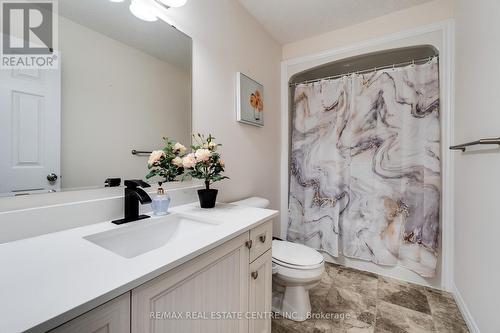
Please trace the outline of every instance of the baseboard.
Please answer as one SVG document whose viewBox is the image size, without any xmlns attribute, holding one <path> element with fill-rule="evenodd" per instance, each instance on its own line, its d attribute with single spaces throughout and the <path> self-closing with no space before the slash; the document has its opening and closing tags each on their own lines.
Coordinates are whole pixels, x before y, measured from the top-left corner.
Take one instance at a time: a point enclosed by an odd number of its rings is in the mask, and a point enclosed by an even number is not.
<svg viewBox="0 0 500 333">
<path fill-rule="evenodd" d="M 462 315 L 467 325 L 470 332 L 473 333 L 480 333 L 480 330 L 466 304 L 459 291 L 454 283 L 452 283 L 452 293 Z"/>
</svg>

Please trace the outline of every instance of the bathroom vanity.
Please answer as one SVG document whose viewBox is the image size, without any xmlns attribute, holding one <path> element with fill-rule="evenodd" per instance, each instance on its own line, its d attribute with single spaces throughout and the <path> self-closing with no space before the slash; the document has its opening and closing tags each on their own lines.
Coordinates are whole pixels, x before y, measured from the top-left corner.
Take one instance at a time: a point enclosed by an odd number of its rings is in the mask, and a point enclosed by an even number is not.
<svg viewBox="0 0 500 333">
<path fill-rule="evenodd" d="M 0 245 L 0 265 L 13 268 L 2 273 L 0 309 L 0 332 L 30 331 L 75 332 L 204 332 L 270 332 L 271 291 L 272 269 L 271 265 L 272 221 L 277 215 L 277 211 L 225 204 L 221 204 L 210 210 L 202 210 L 196 203 L 174 207 L 173 213 L 165 217 L 148 219 L 119 226 L 106 222 L 44 235 Z M 267 318 L 258 317 L 267 313 Z M 22 261 L 24 265 L 13 265 Z"/>
</svg>

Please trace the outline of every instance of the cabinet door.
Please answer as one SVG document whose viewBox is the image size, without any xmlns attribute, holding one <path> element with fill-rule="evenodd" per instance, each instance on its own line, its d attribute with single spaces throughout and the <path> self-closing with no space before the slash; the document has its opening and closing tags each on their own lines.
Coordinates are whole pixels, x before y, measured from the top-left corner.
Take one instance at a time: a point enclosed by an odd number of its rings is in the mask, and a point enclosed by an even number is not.
<svg viewBox="0 0 500 333">
<path fill-rule="evenodd" d="M 130 332 L 130 292 L 127 293 L 108 302 L 74 319 L 51 331 L 53 333 L 125 333 Z"/>
<path fill-rule="evenodd" d="M 271 249 L 250 264 L 249 312 L 250 316 L 249 325 L 249 333 L 271 333 L 271 321 L 270 317 L 271 310 L 272 288 L 272 258 Z M 263 317 L 258 317 L 258 316 L 266 315 Z"/>
<path fill-rule="evenodd" d="M 245 244 L 249 237 L 247 233 L 236 238 L 137 288 L 132 291 L 132 333 L 156 332 L 195 333 L 248 333 L 248 322 L 245 318 L 245 312 L 248 311 L 249 251 Z M 230 312 L 242 313 L 244 318 L 228 317 Z"/>
</svg>

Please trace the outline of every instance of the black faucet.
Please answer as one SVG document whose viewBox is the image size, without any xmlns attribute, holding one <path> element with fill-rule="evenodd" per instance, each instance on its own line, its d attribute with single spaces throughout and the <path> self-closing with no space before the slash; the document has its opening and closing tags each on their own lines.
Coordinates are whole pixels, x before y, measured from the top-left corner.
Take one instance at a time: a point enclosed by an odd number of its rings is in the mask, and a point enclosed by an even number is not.
<svg viewBox="0 0 500 333">
<path fill-rule="evenodd" d="M 145 219 L 151 217 L 147 215 L 139 215 L 139 203 L 144 204 L 148 204 L 152 202 L 151 198 L 141 187 L 146 188 L 151 186 L 149 184 L 141 180 L 124 180 L 125 189 L 125 193 L 124 200 L 125 198 L 124 208 L 125 214 L 123 219 L 118 220 L 111 222 L 118 225 L 139 220 Z"/>
</svg>

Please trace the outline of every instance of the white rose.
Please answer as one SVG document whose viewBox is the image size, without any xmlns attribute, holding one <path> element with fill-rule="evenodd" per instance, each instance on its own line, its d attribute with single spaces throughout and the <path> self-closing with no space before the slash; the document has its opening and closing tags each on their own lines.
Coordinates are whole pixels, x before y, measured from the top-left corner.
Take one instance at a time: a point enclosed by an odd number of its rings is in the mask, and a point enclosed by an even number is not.
<svg viewBox="0 0 500 333">
<path fill-rule="evenodd" d="M 209 161 L 207 160 L 211 157 L 211 152 L 207 149 L 198 149 L 195 153 L 196 161 L 201 162 Z"/>
<path fill-rule="evenodd" d="M 172 164 L 173 164 L 178 167 L 182 167 L 183 166 L 183 162 L 182 158 L 178 157 L 176 157 L 172 160 Z"/>
<path fill-rule="evenodd" d="M 160 150 L 156 150 L 158 151 L 153 151 L 150 156 L 148 161 L 148 165 L 152 165 L 157 162 L 163 157 L 165 157 L 165 155 L 164 151 Z"/>
<path fill-rule="evenodd" d="M 187 150 L 185 146 L 178 142 L 173 146 L 173 150 L 176 151 L 177 151 L 181 154 L 184 154 L 186 151 Z"/>
<path fill-rule="evenodd" d="M 182 159 L 182 164 L 184 168 L 193 168 L 196 164 L 196 159 L 194 155 L 195 154 L 189 154 Z"/>
</svg>

